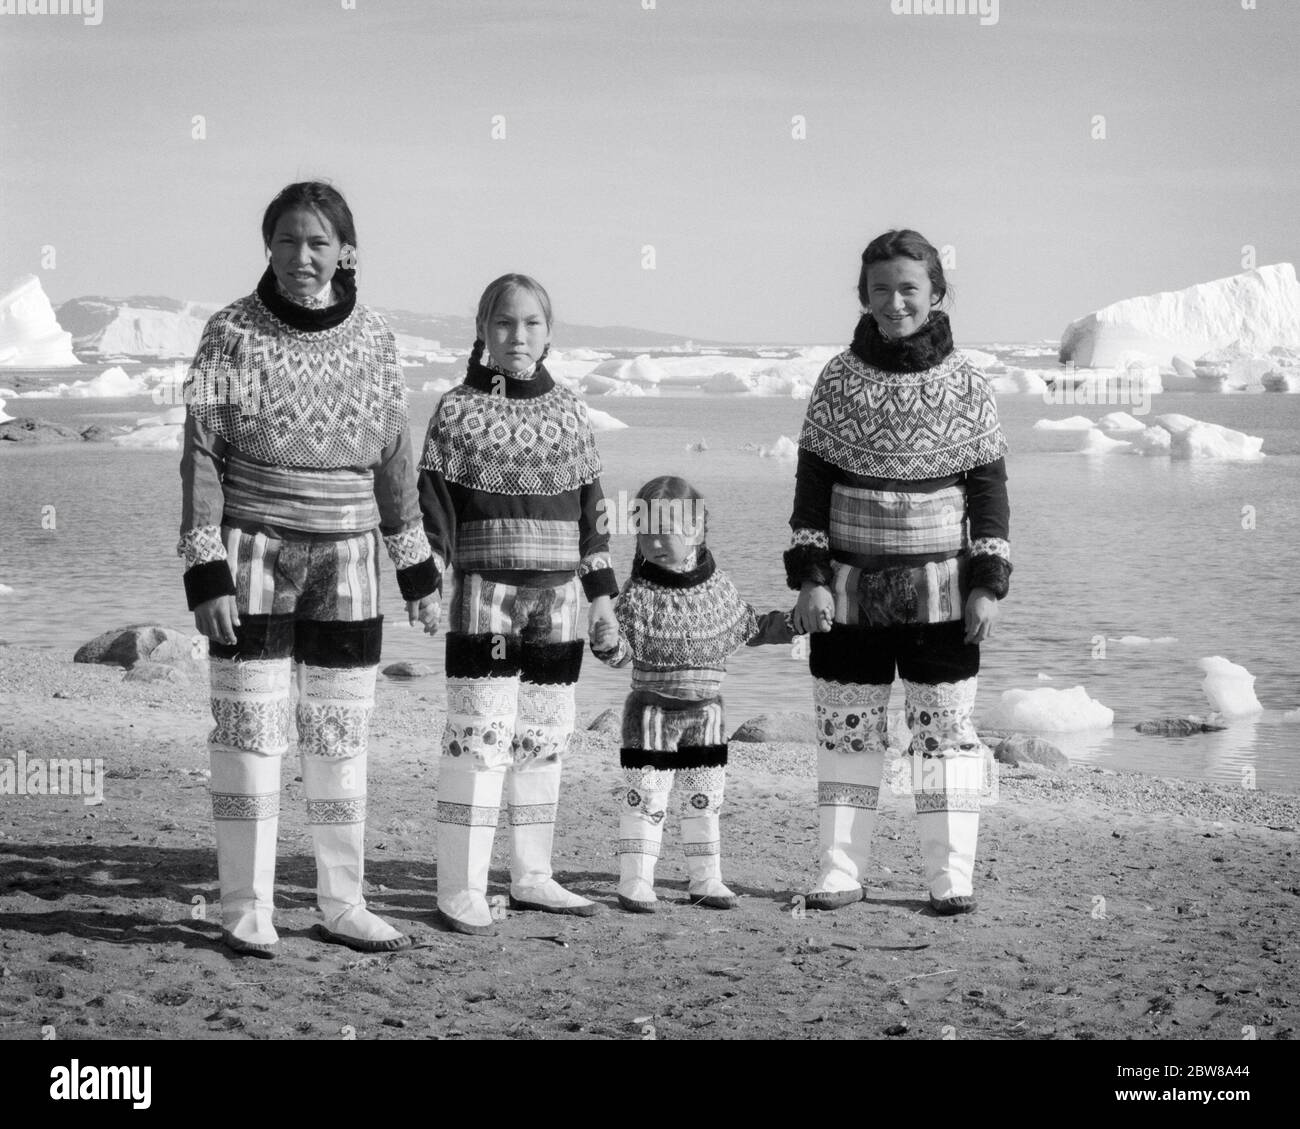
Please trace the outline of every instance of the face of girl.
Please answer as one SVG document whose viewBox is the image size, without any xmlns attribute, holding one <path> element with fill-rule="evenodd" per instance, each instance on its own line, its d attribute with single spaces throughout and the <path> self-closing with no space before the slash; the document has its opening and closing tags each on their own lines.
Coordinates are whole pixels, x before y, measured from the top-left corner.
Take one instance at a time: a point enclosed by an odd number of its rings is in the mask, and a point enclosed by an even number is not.
<svg viewBox="0 0 1300 1129">
<path fill-rule="evenodd" d="M 332 278 L 339 261 L 342 245 L 328 220 L 311 210 L 299 209 L 286 212 L 279 217 L 269 247 L 272 270 L 282 287 L 292 295 L 305 297 L 317 295 Z"/>
<path fill-rule="evenodd" d="M 518 373 L 526 372 L 539 360 L 550 338 L 550 331 L 543 308 L 535 296 L 526 290 L 517 288 L 510 291 L 498 302 L 488 325 L 483 328 L 484 338 L 491 360 L 499 367 L 509 372 Z"/>
<path fill-rule="evenodd" d="M 693 546 L 690 540 L 679 532 L 662 532 L 660 533 L 638 534 L 638 548 L 645 559 L 661 567 L 671 571 L 681 571 L 690 556 Z"/>
<path fill-rule="evenodd" d="M 870 312 L 884 336 L 895 339 L 908 337 L 918 331 L 926 322 L 932 309 L 940 300 L 934 292 L 924 263 L 907 257 L 898 257 L 868 266 L 868 295 Z"/>
<path fill-rule="evenodd" d="M 703 525 L 702 504 L 687 500 L 655 500 L 649 504 L 646 524 L 651 528 L 649 532 L 638 533 L 638 548 L 643 557 L 661 567 L 673 571 L 680 571 L 687 566 L 695 549 L 702 540 L 704 531 Z"/>
</svg>

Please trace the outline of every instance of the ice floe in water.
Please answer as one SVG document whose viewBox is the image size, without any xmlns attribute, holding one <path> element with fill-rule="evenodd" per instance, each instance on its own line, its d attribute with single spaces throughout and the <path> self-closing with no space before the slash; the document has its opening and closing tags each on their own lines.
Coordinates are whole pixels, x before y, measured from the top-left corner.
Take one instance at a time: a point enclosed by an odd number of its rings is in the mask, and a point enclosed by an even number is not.
<svg viewBox="0 0 1300 1129">
<path fill-rule="evenodd" d="M 629 428 L 628 424 L 617 419 L 608 413 L 596 409 L 588 408 L 588 414 L 593 431 L 609 431 Z"/>
<path fill-rule="evenodd" d="M 1178 413 L 1158 415 L 1151 426 L 1144 426 L 1140 420 L 1124 412 L 1109 413 L 1095 424 L 1084 416 L 1072 416 L 1059 420 L 1041 419 L 1033 425 L 1036 449 L 1041 450 L 1099 455 L 1125 452 L 1147 457 L 1164 455 L 1176 460 L 1198 460 L 1232 462 L 1253 462 L 1263 458 L 1263 439 L 1219 425 L 1200 421 Z"/>
<path fill-rule="evenodd" d="M 121 366 L 114 366 L 107 369 L 94 378 L 33 389 L 20 394 L 17 398 L 28 399 L 64 399 L 129 397 L 147 394 L 153 381 L 148 374 L 149 370 L 130 376 Z"/>
<path fill-rule="evenodd" d="M 1201 685 L 1211 708 L 1227 717 L 1246 716 L 1261 712 L 1263 708 L 1252 689 L 1256 678 L 1245 668 L 1221 656 L 1212 656 L 1200 659 L 1198 664 L 1205 673 Z"/>
<path fill-rule="evenodd" d="M 992 729 L 1005 729 L 1050 732 L 1068 732 L 1110 727 L 1113 723 L 1114 712 L 1089 696 L 1082 685 L 1065 690 L 1043 687 L 1031 690 L 1014 689 L 1003 692 L 1000 700 L 983 720 L 983 726 Z"/>
</svg>

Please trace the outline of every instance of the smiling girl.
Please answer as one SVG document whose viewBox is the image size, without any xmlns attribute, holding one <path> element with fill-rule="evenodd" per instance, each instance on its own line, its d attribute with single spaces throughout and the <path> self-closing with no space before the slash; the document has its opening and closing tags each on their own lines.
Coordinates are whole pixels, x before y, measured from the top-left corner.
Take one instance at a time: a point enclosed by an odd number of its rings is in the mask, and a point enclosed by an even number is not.
<svg viewBox="0 0 1300 1129">
<path fill-rule="evenodd" d="M 508 805 L 512 842 L 510 901 L 512 908 L 589 916 L 597 905 L 565 889 L 552 879 L 551 858 L 562 761 L 574 724 L 574 692 L 584 649 L 578 630 L 581 595 L 590 600 L 589 629 L 613 619 L 611 597 L 618 593 L 601 516 L 600 464 L 585 403 L 553 381 L 545 367 L 552 327 L 551 303 L 540 283 L 514 273 L 490 283 L 479 302 L 474 343 L 465 380 L 442 397 L 430 423 L 419 477 L 426 531 L 436 553 L 451 566 L 448 634 L 446 642 L 447 712 L 438 780 L 438 909 L 443 924 L 457 932 L 488 935 L 495 930 L 486 895 L 489 864 L 503 791 Z"/>
<path fill-rule="evenodd" d="M 794 629 L 809 632 L 817 730 L 821 869 L 806 906 L 827 911 L 860 899 L 887 745 L 887 707 L 896 671 L 903 680 L 918 827 L 931 907 L 939 914 L 969 913 L 974 907 L 972 880 L 986 752 L 972 724 L 981 643 L 990 635 L 1009 582 L 1009 519 L 1003 439 L 993 395 L 982 373 L 954 346 L 947 316 L 938 307 L 950 291 L 936 249 L 916 231 L 898 229 L 875 238 L 863 252 L 858 294 L 864 311 L 849 349 L 830 361 L 818 379 L 801 432 L 790 549 L 784 554 L 788 583 L 799 591 Z"/>
</svg>

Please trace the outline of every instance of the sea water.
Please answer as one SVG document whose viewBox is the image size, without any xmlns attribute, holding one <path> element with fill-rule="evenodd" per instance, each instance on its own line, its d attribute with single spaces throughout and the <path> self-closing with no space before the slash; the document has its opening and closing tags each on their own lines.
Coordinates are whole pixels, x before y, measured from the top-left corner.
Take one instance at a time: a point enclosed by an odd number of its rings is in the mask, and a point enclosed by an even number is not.
<svg viewBox="0 0 1300 1129">
<path fill-rule="evenodd" d="M 1007 689 L 1081 686 L 1116 713 L 1112 729 L 1048 736 L 1077 761 L 1244 786 L 1300 791 L 1300 723 L 1282 721 L 1282 712 L 1300 707 L 1300 598 L 1300 395 L 1167 393 L 1155 396 L 1151 416 L 1173 411 L 1264 437 L 1265 460 L 1257 463 L 1173 462 L 1167 457 L 1046 453 L 1031 427 L 1037 419 L 1083 414 L 1098 420 L 1111 406 L 1057 408 L 1030 394 L 1000 396 L 999 408 L 1010 446 L 1008 465 L 1014 574 L 992 638 L 983 646 L 977 718 Z M 0 581 L 15 592 L 0 599 L 0 638 L 66 655 L 103 630 L 135 622 L 157 622 L 192 631 L 175 550 L 181 505 L 177 454 L 86 443 L 26 447 L 5 442 L 0 450 Z M 674 472 L 694 482 L 707 499 L 709 542 L 719 564 L 758 611 L 794 606 L 781 566 L 794 488 L 794 463 L 757 454 L 783 435 L 797 439 L 806 404 L 792 399 L 668 395 L 594 398 L 589 402 L 630 426 L 598 434 L 606 495 L 631 494 L 648 478 Z M 744 649 L 731 661 L 723 693 L 730 725 L 777 710 L 812 710 L 808 663 L 784 646 Z M 1216 733 L 1180 738 L 1141 736 L 1132 727 L 1154 717 L 1208 713 L 1197 659 L 1220 654 L 1252 671 L 1265 713 Z M 159 409 L 147 397 L 94 400 L 9 400 L 8 411 L 72 423 L 128 424 Z M 443 642 L 408 627 L 392 572 L 383 572 L 384 664 L 408 658 L 442 668 Z M 587 653 L 578 690 L 579 716 L 620 705 L 628 687 L 627 672 L 607 669 Z M 411 393 L 412 433 L 418 445 L 438 395 Z M 627 577 L 634 538 L 616 534 L 611 545 L 619 579 Z M 455 372 L 449 365 L 407 371 L 411 386 Z M 442 699 L 441 675 L 409 684 L 408 691 Z M 1119 642 L 1126 636 L 1177 642 Z"/>
</svg>

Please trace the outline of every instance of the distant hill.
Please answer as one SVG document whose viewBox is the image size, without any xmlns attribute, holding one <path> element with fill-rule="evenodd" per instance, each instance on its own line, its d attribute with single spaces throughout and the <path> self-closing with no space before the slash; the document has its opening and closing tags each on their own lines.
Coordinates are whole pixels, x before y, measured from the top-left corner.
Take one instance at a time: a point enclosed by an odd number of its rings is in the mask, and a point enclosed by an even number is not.
<svg viewBox="0 0 1300 1129">
<path fill-rule="evenodd" d="M 164 359 L 193 356 L 205 321 L 220 305 L 153 296 L 109 297 L 87 296 L 67 300 L 55 310 L 59 325 L 72 335 L 75 352 L 82 357 L 128 356 Z M 389 322 L 403 352 L 421 353 L 435 347 L 452 352 L 467 351 L 475 337 L 473 318 L 461 315 L 429 314 L 375 307 Z M 661 349 L 685 346 L 692 341 L 696 346 L 715 347 L 725 343 L 623 326 L 603 327 L 557 322 L 554 335 L 558 348 Z"/>
</svg>

